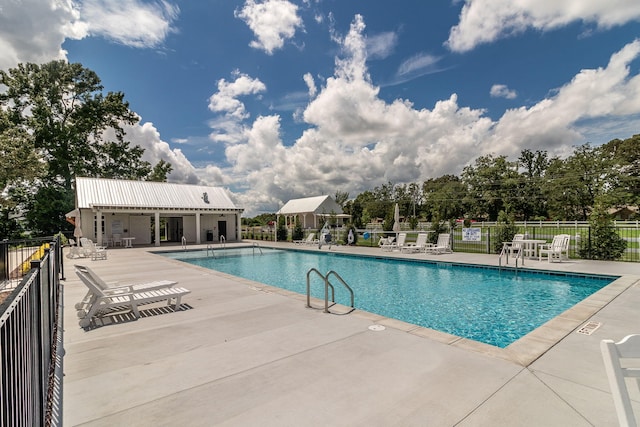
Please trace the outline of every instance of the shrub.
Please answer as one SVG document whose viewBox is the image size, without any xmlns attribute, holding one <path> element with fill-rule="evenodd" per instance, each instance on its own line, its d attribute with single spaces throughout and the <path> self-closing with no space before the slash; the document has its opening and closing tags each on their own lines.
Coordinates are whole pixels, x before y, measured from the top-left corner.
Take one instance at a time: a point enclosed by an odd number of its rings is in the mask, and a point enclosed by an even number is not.
<svg viewBox="0 0 640 427">
<path fill-rule="evenodd" d="M 495 237 L 493 244 L 494 253 L 498 254 L 502 251 L 503 243 L 504 242 L 512 241 L 514 236 L 517 232 L 517 227 L 515 226 L 513 218 L 511 217 L 503 211 L 500 211 L 498 215 L 496 228 Z"/>
<path fill-rule="evenodd" d="M 612 218 L 601 205 L 597 205 L 589 216 L 590 231 L 589 236 L 583 236 L 579 253 L 582 258 L 598 260 L 616 260 L 622 256 L 626 248 L 627 244 L 625 240 L 618 235 L 614 226 Z"/>
</svg>

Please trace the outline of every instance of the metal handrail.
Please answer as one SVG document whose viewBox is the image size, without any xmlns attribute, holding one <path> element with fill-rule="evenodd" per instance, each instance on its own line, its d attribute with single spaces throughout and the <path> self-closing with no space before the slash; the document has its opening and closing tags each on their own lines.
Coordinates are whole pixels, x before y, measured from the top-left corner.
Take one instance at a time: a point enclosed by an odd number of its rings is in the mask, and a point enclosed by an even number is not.
<svg viewBox="0 0 640 427">
<path fill-rule="evenodd" d="M 214 259 L 215 258 L 215 254 L 214 247 L 212 244 L 207 244 L 207 256 L 209 256 L 209 251 L 211 251 L 211 255 Z"/>
<path fill-rule="evenodd" d="M 332 270 L 326 274 L 325 279 L 327 284 L 333 288 L 329 281 L 329 276 L 334 275 L 343 285 L 350 293 L 351 299 L 351 305 L 350 305 L 352 309 L 347 313 L 349 313 L 355 310 L 354 303 L 354 293 L 352 289 L 344 280 L 338 273 Z M 327 294 L 325 288 L 325 312 L 328 312 L 327 299 Z"/>
<path fill-rule="evenodd" d="M 351 299 L 351 310 L 344 314 L 348 314 L 355 310 L 354 301 L 354 293 L 352 289 L 337 272 L 331 270 L 325 276 L 315 268 L 311 268 L 307 273 L 307 301 L 306 308 L 312 308 L 310 300 L 310 277 L 311 273 L 315 273 L 322 278 L 325 284 L 324 311 L 326 313 L 330 313 L 329 308 L 329 289 L 331 289 L 331 306 L 335 305 L 335 288 L 328 278 L 332 275 L 335 276 L 350 293 Z"/>
<path fill-rule="evenodd" d="M 253 243 L 252 247 L 253 249 L 253 255 L 255 255 L 255 250 L 257 247 L 261 255 L 263 254 L 262 250 L 259 244 L 257 243 Z"/>
<path fill-rule="evenodd" d="M 222 247 L 225 248 L 226 246 L 226 239 L 224 235 L 220 235 L 219 237 L 219 241 L 222 243 Z"/>
</svg>

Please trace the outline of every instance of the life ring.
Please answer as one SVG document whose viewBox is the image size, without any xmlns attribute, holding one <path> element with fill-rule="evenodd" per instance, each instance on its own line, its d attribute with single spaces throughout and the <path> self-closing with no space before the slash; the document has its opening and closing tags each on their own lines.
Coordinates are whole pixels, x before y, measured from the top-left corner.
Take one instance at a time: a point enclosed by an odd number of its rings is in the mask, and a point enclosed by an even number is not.
<svg viewBox="0 0 640 427">
<path fill-rule="evenodd" d="M 364 232 L 363 234 L 363 238 L 366 240 L 368 240 L 370 236 L 369 232 Z"/>
</svg>

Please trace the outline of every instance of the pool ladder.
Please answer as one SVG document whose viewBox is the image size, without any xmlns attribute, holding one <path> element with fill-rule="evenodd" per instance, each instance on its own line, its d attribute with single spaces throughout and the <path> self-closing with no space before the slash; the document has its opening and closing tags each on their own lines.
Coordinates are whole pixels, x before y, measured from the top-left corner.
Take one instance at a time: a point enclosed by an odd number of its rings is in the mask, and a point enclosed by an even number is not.
<svg viewBox="0 0 640 427">
<path fill-rule="evenodd" d="M 340 314 L 348 314 L 355 310 L 354 301 L 354 293 L 352 289 L 343 279 L 339 274 L 332 270 L 325 275 L 316 269 L 312 267 L 307 273 L 307 301 L 306 308 L 312 308 L 310 298 L 310 282 L 311 274 L 314 273 L 320 277 L 324 282 L 324 313 L 331 313 L 329 310 L 329 288 L 331 291 L 331 306 L 335 306 L 335 289 L 333 285 L 329 280 L 330 276 L 334 276 L 350 293 L 351 308 L 348 312 Z M 337 314 L 336 312 L 331 314 Z"/>
<path fill-rule="evenodd" d="M 508 246 L 504 245 L 499 255 L 499 270 L 501 270 L 502 266 L 502 257 L 505 256 L 506 262 L 507 265 L 508 263 L 509 257 Z M 518 270 L 518 260 L 521 256 L 522 251 L 519 251 L 518 255 L 515 256 L 515 267 L 516 273 Z M 524 257 L 522 260 L 522 264 L 524 265 Z"/>
</svg>

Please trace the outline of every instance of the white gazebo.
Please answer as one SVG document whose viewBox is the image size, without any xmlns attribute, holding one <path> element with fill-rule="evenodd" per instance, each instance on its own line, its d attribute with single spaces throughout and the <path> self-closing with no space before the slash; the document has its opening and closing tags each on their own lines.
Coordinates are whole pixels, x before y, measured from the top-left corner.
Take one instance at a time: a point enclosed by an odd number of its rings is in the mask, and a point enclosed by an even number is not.
<svg viewBox="0 0 640 427">
<path fill-rule="evenodd" d="M 241 215 L 244 209 L 236 207 L 225 189 L 218 187 L 178 184 L 162 182 L 123 180 L 77 177 L 75 183 L 76 209 L 66 216 L 79 216 L 75 222 L 81 226 L 76 232 L 95 241 L 100 245 L 124 240 L 135 245 L 139 244 L 160 246 L 160 242 L 183 242 L 199 244 L 205 242 L 234 241 L 241 240 Z"/>
<path fill-rule="evenodd" d="M 286 222 L 289 228 L 294 227 L 296 216 L 303 229 L 318 229 L 323 226 L 325 222 L 331 218 L 335 218 L 337 225 L 343 225 L 351 216 L 347 214 L 344 214 L 342 208 L 333 198 L 328 195 L 289 200 L 277 213 L 278 217 L 283 216 L 286 218 Z"/>
</svg>

